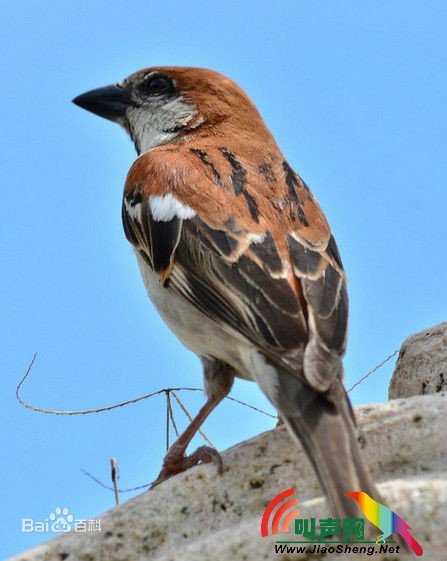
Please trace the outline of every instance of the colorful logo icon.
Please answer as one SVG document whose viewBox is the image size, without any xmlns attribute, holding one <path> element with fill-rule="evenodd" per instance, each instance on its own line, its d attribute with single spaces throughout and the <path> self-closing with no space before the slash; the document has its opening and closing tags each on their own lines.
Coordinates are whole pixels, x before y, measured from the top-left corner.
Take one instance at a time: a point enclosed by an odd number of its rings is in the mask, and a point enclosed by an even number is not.
<svg viewBox="0 0 447 561">
<path fill-rule="evenodd" d="M 399 553 L 400 546 L 394 541 L 387 539 L 395 533 L 399 534 L 411 548 L 417 556 L 421 556 L 423 552 L 422 547 L 410 533 L 411 528 L 407 523 L 389 508 L 379 503 L 363 492 L 346 493 L 345 496 L 356 500 L 365 517 L 361 518 L 347 518 L 339 519 L 327 518 L 319 519 L 318 524 L 316 518 L 299 518 L 298 502 L 293 487 L 280 493 L 270 501 L 265 510 L 261 522 L 261 537 L 290 533 L 280 541 L 276 541 L 275 548 L 276 553 L 313 553 L 317 554 L 336 553 L 365 553 L 369 555 L 376 553 Z M 365 519 L 373 524 L 383 533 L 374 541 L 369 541 L 365 535 Z"/>
<path fill-rule="evenodd" d="M 366 518 L 384 533 L 378 537 L 377 543 L 384 543 L 387 537 L 395 533 L 399 534 L 411 548 L 417 556 L 421 556 L 423 552 L 423 548 L 421 546 L 410 533 L 411 528 L 406 522 L 390 509 L 374 500 L 366 492 L 351 492 L 344 495 L 357 501 Z"/>
<path fill-rule="evenodd" d="M 289 532 L 291 521 L 299 515 L 299 511 L 297 507 L 297 500 L 294 494 L 294 489 L 291 488 L 279 494 L 269 503 L 264 512 L 261 523 L 261 535 L 264 537 L 270 534 L 274 535 L 280 532 L 284 533 Z M 270 521 L 271 519 L 270 532 L 269 527 Z"/>
</svg>

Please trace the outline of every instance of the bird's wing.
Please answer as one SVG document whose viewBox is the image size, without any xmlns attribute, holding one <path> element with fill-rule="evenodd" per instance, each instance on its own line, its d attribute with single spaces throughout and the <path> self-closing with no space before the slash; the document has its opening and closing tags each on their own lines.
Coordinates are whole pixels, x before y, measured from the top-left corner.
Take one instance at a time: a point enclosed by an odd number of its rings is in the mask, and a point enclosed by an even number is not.
<svg viewBox="0 0 447 561">
<path fill-rule="evenodd" d="M 335 241 L 322 211 L 304 182 L 277 153 L 260 161 L 261 147 L 252 146 L 250 153 L 242 155 L 224 148 L 172 146 L 155 149 L 139 157 L 128 174 L 123 203 L 123 222 L 127 237 L 163 281 L 224 328 L 229 326 L 277 361 L 299 374 L 304 374 L 308 383 L 317 390 L 326 392 L 339 368 L 331 368 L 331 360 L 338 364 L 345 345 L 348 309 L 345 277 Z"/>
</svg>

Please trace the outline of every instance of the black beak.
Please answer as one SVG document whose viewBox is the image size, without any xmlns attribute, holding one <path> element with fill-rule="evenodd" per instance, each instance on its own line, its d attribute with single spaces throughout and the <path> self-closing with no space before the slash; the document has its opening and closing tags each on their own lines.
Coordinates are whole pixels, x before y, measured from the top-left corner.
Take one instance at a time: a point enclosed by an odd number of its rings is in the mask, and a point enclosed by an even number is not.
<svg viewBox="0 0 447 561">
<path fill-rule="evenodd" d="M 93 113 L 110 120 L 114 121 L 118 121 L 124 117 L 126 109 L 131 105 L 135 105 L 126 91 L 117 85 L 110 85 L 104 87 L 92 90 L 80 95 L 73 99 L 73 103 Z"/>
</svg>

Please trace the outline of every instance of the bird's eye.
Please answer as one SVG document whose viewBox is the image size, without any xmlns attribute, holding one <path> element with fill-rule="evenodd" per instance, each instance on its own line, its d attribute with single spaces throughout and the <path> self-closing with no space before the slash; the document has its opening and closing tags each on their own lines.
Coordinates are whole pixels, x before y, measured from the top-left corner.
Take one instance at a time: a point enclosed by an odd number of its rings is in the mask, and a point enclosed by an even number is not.
<svg viewBox="0 0 447 561">
<path fill-rule="evenodd" d="M 153 95 L 157 95 L 169 93 L 173 92 L 175 88 L 173 83 L 171 79 L 166 76 L 162 75 L 154 75 L 145 80 L 141 86 L 141 88 L 146 94 Z"/>
</svg>

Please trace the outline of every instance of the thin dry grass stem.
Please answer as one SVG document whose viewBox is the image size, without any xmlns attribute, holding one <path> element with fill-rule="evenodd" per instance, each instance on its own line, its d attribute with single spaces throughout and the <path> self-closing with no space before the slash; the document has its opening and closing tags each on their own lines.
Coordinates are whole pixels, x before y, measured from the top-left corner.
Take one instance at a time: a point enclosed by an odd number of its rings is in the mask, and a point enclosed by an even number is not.
<svg viewBox="0 0 447 561">
<path fill-rule="evenodd" d="M 25 374 L 16 387 L 16 397 L 20 404 L 27 408 L 40 413 L 59 415 L 83 415 L 108 411 L 125 406 L 165 393 L 166 395 L 166 449 L 169 449 L 170 439 L 170 424 L 171 422 L 177 437 L 180 435 L 175 421 L 170 397 L 171 393 L 189 420 L 192 421 L 192 417 L 178 396 L 176 392 L 183 391 L 205 391 L 200 388 L 181 387 L 173 388 L 164 388 L 136 398 L 128 400 L 112 405 L 99 408 L 82 410 L 57 410 L 38 407 L 23 400 L 20 394 L 20 390 L 23 384 L 30 374 L 37 358 L 37 351 L 30 362 Z M 151 484 L 146 484 L 125 489 L 118 489 L 117 481 L 118 477 L 117 463 L 115 459 L 111 457 L 110 461 L 111 471 L 111 475 L 113 486 L 106 485 L 86 470 L 80 469 L 84 474 L 89 477 L 99 485 L 104 488 L 114 492 L 116 505 L 119 505 L 119 493 L 133 492 L 138 490 L 147 488 Z M 396 350 L 364 375 L 347 390 L 348 393 L 352 391 L 383 366 L 390 360 L 398 354 L 399 350 Z M 276 420 L 276 416 L 272 414 L 233 397 L 228 396 L 225 398 L 272 418 Z M 209 445 L 216 448 L 203 432 L 199 429 L 200 434 Z"/>
<path fill-rule="evenodd" d="M 113 485 L 113 488 L 115 496 L 115 501 L 116 505 L 119 505 L 119 499 L 117 483 L 118 474 L 117 465 L 115 458 L 110 458 L 111 472 L 111 477 Z"/>
<path fill-rule="evenodd" d="M 191 423 L 193 419 L 192 417 L 180 399 L 175 392 L 175 391 L 172 390 L 171 392 L 173 396 L 185 414 L 188 418 Z M 199 427 L 198 431 L 204 439 L 212 448 L 216 448 L 214 444 L 210 441 L 201 429 Z"/>
</svg>

